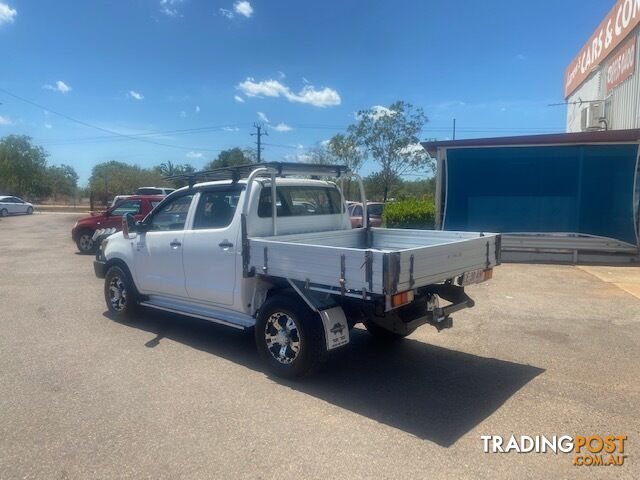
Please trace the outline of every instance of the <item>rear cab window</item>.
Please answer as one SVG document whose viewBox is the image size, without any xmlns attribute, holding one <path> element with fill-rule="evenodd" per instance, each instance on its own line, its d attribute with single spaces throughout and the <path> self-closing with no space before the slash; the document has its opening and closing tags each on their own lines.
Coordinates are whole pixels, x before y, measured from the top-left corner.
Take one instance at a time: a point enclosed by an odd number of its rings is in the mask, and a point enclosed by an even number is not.
<svg viewBox="0 0 640 480">
<path fill-rule="evenodd" d="M 278 186 L 276 190 L 277 196 L 276 204 L 277 212 L 277 216 L 282 217 L 322 215 L 333 215 L 342 213 L 341 197 L 336 187 L 328 186 Z M 264 187 L 261 191 L 258 209 L 258 216 L 262 218 L 269 218 L 272 216 L 271 187 Z"/>
</svg>

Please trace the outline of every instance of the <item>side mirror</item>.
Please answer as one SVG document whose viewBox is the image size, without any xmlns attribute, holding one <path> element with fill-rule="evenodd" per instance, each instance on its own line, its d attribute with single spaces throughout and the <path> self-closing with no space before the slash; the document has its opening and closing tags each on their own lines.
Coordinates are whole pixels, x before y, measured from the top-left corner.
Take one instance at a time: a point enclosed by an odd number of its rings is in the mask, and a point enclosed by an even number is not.
<svg viewBox="0 0 640 480">
<path fill-rule="evenodd" d="M 126 213 L 122 218 L 122 229 L 124 238 L 128 239 L 132 238 L 132 234 L 136 233 L 136 223 L 131 213 Z"/>
</svg>

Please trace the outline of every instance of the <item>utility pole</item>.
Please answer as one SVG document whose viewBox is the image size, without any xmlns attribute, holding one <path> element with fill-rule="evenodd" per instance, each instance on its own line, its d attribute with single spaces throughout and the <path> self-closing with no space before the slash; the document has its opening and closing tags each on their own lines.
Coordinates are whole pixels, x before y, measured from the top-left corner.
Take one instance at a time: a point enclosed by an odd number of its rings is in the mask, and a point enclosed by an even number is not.
<svg viewBox="0 0 640 480">
<path fill-rule="evenodd" d="M 251 136 L 256 136 L 257 138 L 256 145 L 257 143 L 257 162 L 261 164 L 261 157 L 262 145 L 261 140 L 262 136 L 268 136 L 268 132 L 267 131 L 263 131 L 263 125 L 254 123 L 254 128 L 256 129 L 256 133 L 251 133 Z"/>
</svg>

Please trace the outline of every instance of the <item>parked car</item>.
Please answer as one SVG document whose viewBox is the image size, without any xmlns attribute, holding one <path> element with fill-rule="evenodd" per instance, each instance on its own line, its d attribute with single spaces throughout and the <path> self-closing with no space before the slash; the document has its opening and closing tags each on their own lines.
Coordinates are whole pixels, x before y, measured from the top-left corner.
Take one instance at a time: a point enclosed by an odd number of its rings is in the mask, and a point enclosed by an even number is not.
<svg viewBox="0 0 640 480">
<path fill-rule="evenodd" d="M 168 195 L 176 190 L 174 188 L 158 187 L 141 187 L 136 190 L 136 195 Z"/>
<path fill-rule="evenodd" d="M 127 195 L 115 195 L 111 203 L 111 206 L 114 206 L 122 201 L 131 197 L 132 195 L 127 194 Z"/>
<path fill-rule="evenodd" d="M 126 213 L 131 213 L 136 220 L 141 220 L 157 205 L 165 198 L 163 195 L 136 195 L 130 196 L 103 212 L 98 213 L 79 219 L 72 229 L 72 239 L 76 244 L 79 251 L 83 253 L 94 253 L 97 242 L 95 242 L 95 235 L 99 230 L 106 231 L 113 233 L 121 229 L 122 221 L 122 216 Z"/>
<path fill-rule="evenodd" d="M 172 188 L 158 187 L 141 187 L 136 190 L 135 195 L 160 195 L 164 196 L 168 195 L 176 190 Z M 133 195 L 128 194 L 126 195 L 116 195 L 113 199 L 111 204 L 112 206 L 116 204 L 125 199 L 132 197 Z"/>
<path fill-rule="evenodd" d="M 362 322 L 371 334 L 383 341 L 395 341 L 412 333 L 418 327 L 428 323 L 439 329 L 452 327 L 451 313 L 474 305 L 463 289 L 467 285 L 488 280 L 499 261 L 500 235 L 482 233 L 370 228 L 364 219 L 365 236 L 362 229 L 353 229 L 336 183 L 290 176 L 343 176 L 349 172 L 344 166 L 274 163 L 237 167 L 231 176 L 229 170 L 204 172 L 197 178 L 210 180 L 179 189 L 157 206 L 141 223 L 126 215 L 122 231 L 106 238 L 99 247 L 94 264 L 95 275 L 104 279 L 104 297 L 108 310 L 117 318 L 131 317 L 139 306 L 195 317 L 242 330 L 253 330 L 259 353 L 276 375 L 291 378 L 301 377 L 319 366 L 328 353 L 349 343 L 350 328 Z M 439 298 L 448 301 L 442 307 Z"/>
<path fill-rule="evenodd" d="M 369 218 L 369 222 L 372 227 L 378 227 L 382 226 L 382 217 L 385 203 L 381 202 L 367 202 L 367 211 Z M 352 228 L 361 228 L 363 225 L 363 212 L 362 203 L 352 203 L 349 207 Z"/>
<path fill-rule="evenodd" d="M 0 196 L 0 217 L 5 217 L 9 215 L 16 214 L 27 214 L 29 215 L 33 213 L 34 209 L 32 204 L 23 200 L 18 197 L 12 196 Z"/>
</svg>

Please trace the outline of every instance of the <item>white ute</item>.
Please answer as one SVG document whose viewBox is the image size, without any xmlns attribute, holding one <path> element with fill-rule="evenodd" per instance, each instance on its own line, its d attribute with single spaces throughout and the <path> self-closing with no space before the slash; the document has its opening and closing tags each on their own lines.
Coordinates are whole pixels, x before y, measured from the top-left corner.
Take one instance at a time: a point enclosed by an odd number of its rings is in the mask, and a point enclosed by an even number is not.
<svg viewBox="0 0 640 480">
<path fill-rule="evenodd" d="M 343 193 L 336 183 L 306 177 L 357 178 L 363 205 L 367 205 L 361 180 L 345 167 L 273 162 L 197 173 L 187 177 L 189 184 L 166 197 L 143 221 L 134 224 L 131 216 L 123 218 L 123 231 L 109 236 L 101 245 L 93 265 L 97 276 L 105 279 L 104 292 L 108 311 L 117 316 L 129 316 L 139 305 L 203 319 L 240 329 L 253 329 L 259 353 L 277 375 L 290 378 L 301 377 L 319 366 L 329 351 L 348 344 L 350 328 L 361 322 L 379 340 L 392 341 L 410 335 L 418 326 L 428 323 L 439 329 L 452 327 L 451 313 L 474 305 L 463 286 L 491 279 L 493 267 L 500 263 L 500 235 L 484 233 L 370 228 L 365 219 L 363 228 L 352 229 Z"/>
</svg>

